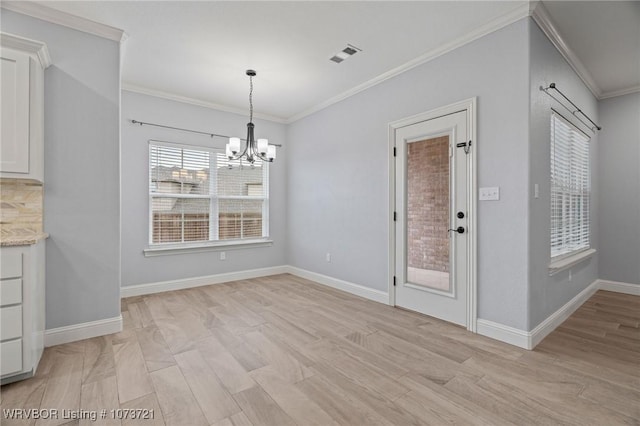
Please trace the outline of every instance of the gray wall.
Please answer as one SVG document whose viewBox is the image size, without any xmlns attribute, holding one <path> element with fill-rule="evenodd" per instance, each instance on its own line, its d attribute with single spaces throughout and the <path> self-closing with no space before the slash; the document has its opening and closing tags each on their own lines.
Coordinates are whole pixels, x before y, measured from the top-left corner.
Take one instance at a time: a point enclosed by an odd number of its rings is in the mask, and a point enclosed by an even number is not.
<svg viewBox="0 0 640 426">
<path fill-rule="evenodd" d="M 119 124 L 120 72 L 120 47 L 118 43 L 2 9 L 1 19 L 2 31 L 45 42 L 49 49 L 54 64 L 45 71 L 44 149 L 45 161 L 44 230 L 51 234 L 46 244 L 46 325 L 47 329 L 120 316 Z"/>
<path fill-rule="evenodd" d="M 599 104 L 599 124 L 604 128 L 599 134 L 599 185 L 601 189 L 599 200 L 599 220 L 600 240 L 599 275 L 601 279 L 636 284 L 640 284 L 640 93 L 602 100 Z"/>
<path fill-rule="evenodd" d="M 531 330 L 598 278 L 598 259 L 599 253 L 567 270 L 549 277 L 550 247 L 550 117 L 552 107 L 566 117 L 571 119 L 571 114 L 539 89 L 540 85 L 546 87 L 552 82 L 587 114 L 595 121 L 598 121 L 597 101 L 568 64 L 533 21 L 530 23 L 530 94 L 531 92 L 529 157 L 530 183 L 526 189 L 527 199 L 530 211 L 529 218 L 530 258 L 529 321 L 525 330 Z M 577 126 L 591 135 L 590 146 L 592 176 L 591 227 L 591 247 L 598 249 L 598 182 L 597 178 L 598 164 L 598 136 L 581 125 L 576 119 Z M 539 183 L 540 195 L 538 199 L 533 198 L 533 185 Z"/>
<path fill-rule="evenodd" d="M 478 265 L 479 317 L 521 329 L 527 327 L 528 227 L 528 150 L 529 86 L 528 19 L 524 19 L 294 123 L 288 127 L 288 258 L 291 265 L 383 291 L 387 290 L 389 247 L 389 166 L 388 123 L 392 121 L 472 97 L 478 96 L 478 186 L 501 186 L 501 200 L 496 202 L 478 202 Z M 331 264 L 325 261 L 325 252 L 332 253 Z"/>
<path fill-rule="evenodd" d="M 132 125 L 131 119 L 246 138 L 246 125 L 249 117 L 135 93 L 123 90 L 122 101 L 122 285 L 126 286 L 217 274 L 286 264 L 286 206 L 285 202 L 286 192 L 286 148 L 278 148 L 276 159 L 270 169 L 270 233 L 274 243 L 269 247 L 235 250 L 226 250 L 226 261 L 220 261 L 218 252 L 214 251 L 153 257 L 145 257 L 142 250 L 148 246 L 149 235 L 148 186 L 148 141 L 152 139 L 172 142 L 224 148 L 227 140 L 149 126 Z M 254 120 L 256 127 L 256 137 L 267 137 L 273 143 L 285 145 L 285 125 L 263 120 Z"/>
</svg>

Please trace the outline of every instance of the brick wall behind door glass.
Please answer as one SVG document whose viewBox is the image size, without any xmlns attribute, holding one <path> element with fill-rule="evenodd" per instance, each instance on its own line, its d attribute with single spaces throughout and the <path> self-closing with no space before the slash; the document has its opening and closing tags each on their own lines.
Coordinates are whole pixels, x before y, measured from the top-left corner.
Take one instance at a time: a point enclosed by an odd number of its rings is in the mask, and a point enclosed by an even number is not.
<svg viewBox="0 0 640 426">
<path fill-rule="evenodd" d="M 408 266 L 416 268 L 447 272 L 449 268 L 449 238 L 447 229 L 449 224 L 449 163 L 448 136 L 444 136 L 408 144 L 407 179 L 408 204 L 407 209 L 408 215 L 407 230 Z"/>
</svg>

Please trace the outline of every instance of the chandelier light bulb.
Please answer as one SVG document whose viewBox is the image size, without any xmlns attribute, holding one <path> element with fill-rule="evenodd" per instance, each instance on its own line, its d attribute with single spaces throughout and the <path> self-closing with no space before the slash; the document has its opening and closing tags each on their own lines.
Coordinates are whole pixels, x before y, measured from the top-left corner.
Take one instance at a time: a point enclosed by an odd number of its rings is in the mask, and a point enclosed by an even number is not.
<svg viewBox="0 0 640 426">
<path fill-rule="evenodd" d="M 238 153 L 240 150 L 240 145 L 241 141 L 240 138 L 236 137 L 231 137 L 229 140 L 229 144 L 230 150 L 234 155 Z"/>
<path fill-rule="evenodd" d="M 276 146 L 272 145 L 270 145 L 267 147 L 267 151 L 266 155 L 269 161 L 273 161 L 276 157 Z"/>
<path fill-rule="evenodd" d="M 257 148 L 259 153 L 263 155 L 264 155 L 267 153 L 268 145 L 268 139 L 264 139 L 262 138 L 257 140 Z"/>
</svg>

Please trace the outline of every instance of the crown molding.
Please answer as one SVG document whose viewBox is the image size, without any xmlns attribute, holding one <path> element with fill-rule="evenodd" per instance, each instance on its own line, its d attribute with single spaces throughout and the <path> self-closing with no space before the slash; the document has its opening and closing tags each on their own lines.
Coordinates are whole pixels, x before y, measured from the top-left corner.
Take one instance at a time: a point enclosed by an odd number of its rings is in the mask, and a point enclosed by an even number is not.
<svg viewBox="0 0 640 426">
<path fill-rule="evenodd" d="M 289 124 L 328 107 L 425 63 L 500 29 L 525 17 L 531 16 L 537 24 L 597 99 L 603 99 L 640 92 L 640 85 L 625 89 L 606 92 L 601 91 L 584 65 L 564 40 L 542 2 L 538 0 L 532 0 L 483 25 L 478 27 L 458 38 L 380 75 L 288 118 L 258 113 L 253 115 L 258 118 L 278 123 Z M 40 2 L 28 1 L 1 1 L 2 8 L 121 43 L 128 38 L 126 31 L 48 7 Z M 122 90 L 242 115 L 246 114 L 246 110 L 123 82 Z M 43 43 L 3 33 L 2 38 L 3 46 L 17 48 L 32 52 L 37 55 L 43 67 L 48 67 L 51 63 L 49 52 Z"/>
<path fill-rule="evenodd" d="M 432 60 L 502 28 L 530 15 L 529 4 L 525 3 L 485 24 L 474 29 L 462 36 L 425 53 L 406 63 L 388 71 L 370 80 L 291 117 L 287 119 L 287 123 L 292 123 L 298 120 L 330 106 L 403 73 L 409 70 Z"/>
<path fill-rule="evenodd" d="M 0 33 L 0 44 L 2 47 L 11 48 L 31 53 L 37 57 L 43 69 L 48 68 L 52 63 L 48 48 L 45 43 L 11 34 L 7 33 Z"/>
<path fill-rule="evenodd" d="M 601 100 L 631 94 L 640 92 L 640 85 L 638 85 L 625 89 L 603 92 L 598 99 Z"/>
<path fill-rule="evenodd" d="M 531 15 L 534 20 L 547 37 L 565 59 L 591 92 L 597 99 L 601 99 L 601 91 L 584 65 L 565 41 L 558 30 L 557 26 L 544 6 L 541 2 L 537 2 L 534 6 Z"/>
<path fill-rule="evenodd" d="M 30 16 L 36 18 L 107 39 L 121 43 L 125 41 L 127 36 L 123 30 L 100 23 L 55 9 L 49 7 L 38 2 L 28 1 L 2 1 L 1 6 L 4 9 Z"/>
<path fill-rule="evenodd" d="M 183 103 L 232 113 L 242 115 L 247 115 L 247 110 L 206 101 L 159 90 L 147 88 L 146 87 L 124 82 L 121 85 L 121 90 L 160 98 Z M 254 117 L 269 121 L 284 124 L 288 121 L 280 117 L 264 114 L 254 112 Z"/>
</svg>

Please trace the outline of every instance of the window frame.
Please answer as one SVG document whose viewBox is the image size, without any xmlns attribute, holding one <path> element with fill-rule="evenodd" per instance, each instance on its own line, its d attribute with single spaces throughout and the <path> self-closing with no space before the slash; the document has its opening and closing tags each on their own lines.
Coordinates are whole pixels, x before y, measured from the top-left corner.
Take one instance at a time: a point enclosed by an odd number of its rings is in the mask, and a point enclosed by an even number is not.
<svg viewBox="0 0 640 426">
<path fill-rule="evenodd" d="M 147 246 L 143 251 L 145 256 L 152 256 L 213 250 L 237 249 L 246 247 L 269 246 L 273 244 L 269 234 L 269 162 L 262 162 L 262 183 L 264 191 L 264 196 L 218 196 L 217 191 L 217 183 L 218 173 L 210 173 L 209 180 L 209 194 L 152 193 L 151 188 L 151 146 L 158 146 L 179 149 L 200 151 L 209 153 L 209 170 L 217 170 L 217 154 L 224 153 L 224 150 L 214 147 L 179 143 L 150 139 L 147 148 L 147 187 L 148 231 Z M 153 199 L 165 197 L 169 198 L 186 199 L 209 199 L 209 238 L 205 240 L 158 243 L 153 243 L 154 222 Z M 218 226 L 219 200 L 234 199 L 262 201 L 262 237 L 239 238 L 220 240 Z M 184 230 L 181 234 L 184 241 Z"/>
<path fill-rule="evenodd" d="M 550 260 L 549 267 L 550 276 L 551 275 L 568 268 L 592 256 L 596 251 L 592 246 L 592 226 L 591 222 L 592 182 L 591 143 L 591 137 L 572 123 L 561 114 L 552 109 L 549 121 L 550 125 L 550 167 L 549 171 L 550 185 L 549 203 L 550 213 L 549 234 L 550 238 L 549 249 Z M 588 202 L 586 211 L 588 216 L 587 221 L 588 231 L 587 240 L 587 247 L 580 247 L 564 253 L 553 255 L 553 237 L 554 233 L 553 222 L 553 211 L 554 189 L 553 174 L 554 168 L 552 162 L 554 155 L 555 138 L 556 134 L 554 127 L 554 120 L 560 121 L 566 125 L 570 131 L 578 133 L 586 138 L 587 150 L 587 160 L 586 164 L 587 174 L 587 190 L 580 194 L 570 191 L 563 192 L 567 196 L 580 196 L 583 203 L 585 194 Z M 580 226 L 581 230 L 585 226 L 581 224 Z M 571 157 L 567 160 L 571 163 Z M 571 175 L 571 169 L 568 173 Z M 569 180 L 573 180 L 570 176 Z"/>
</svg>

